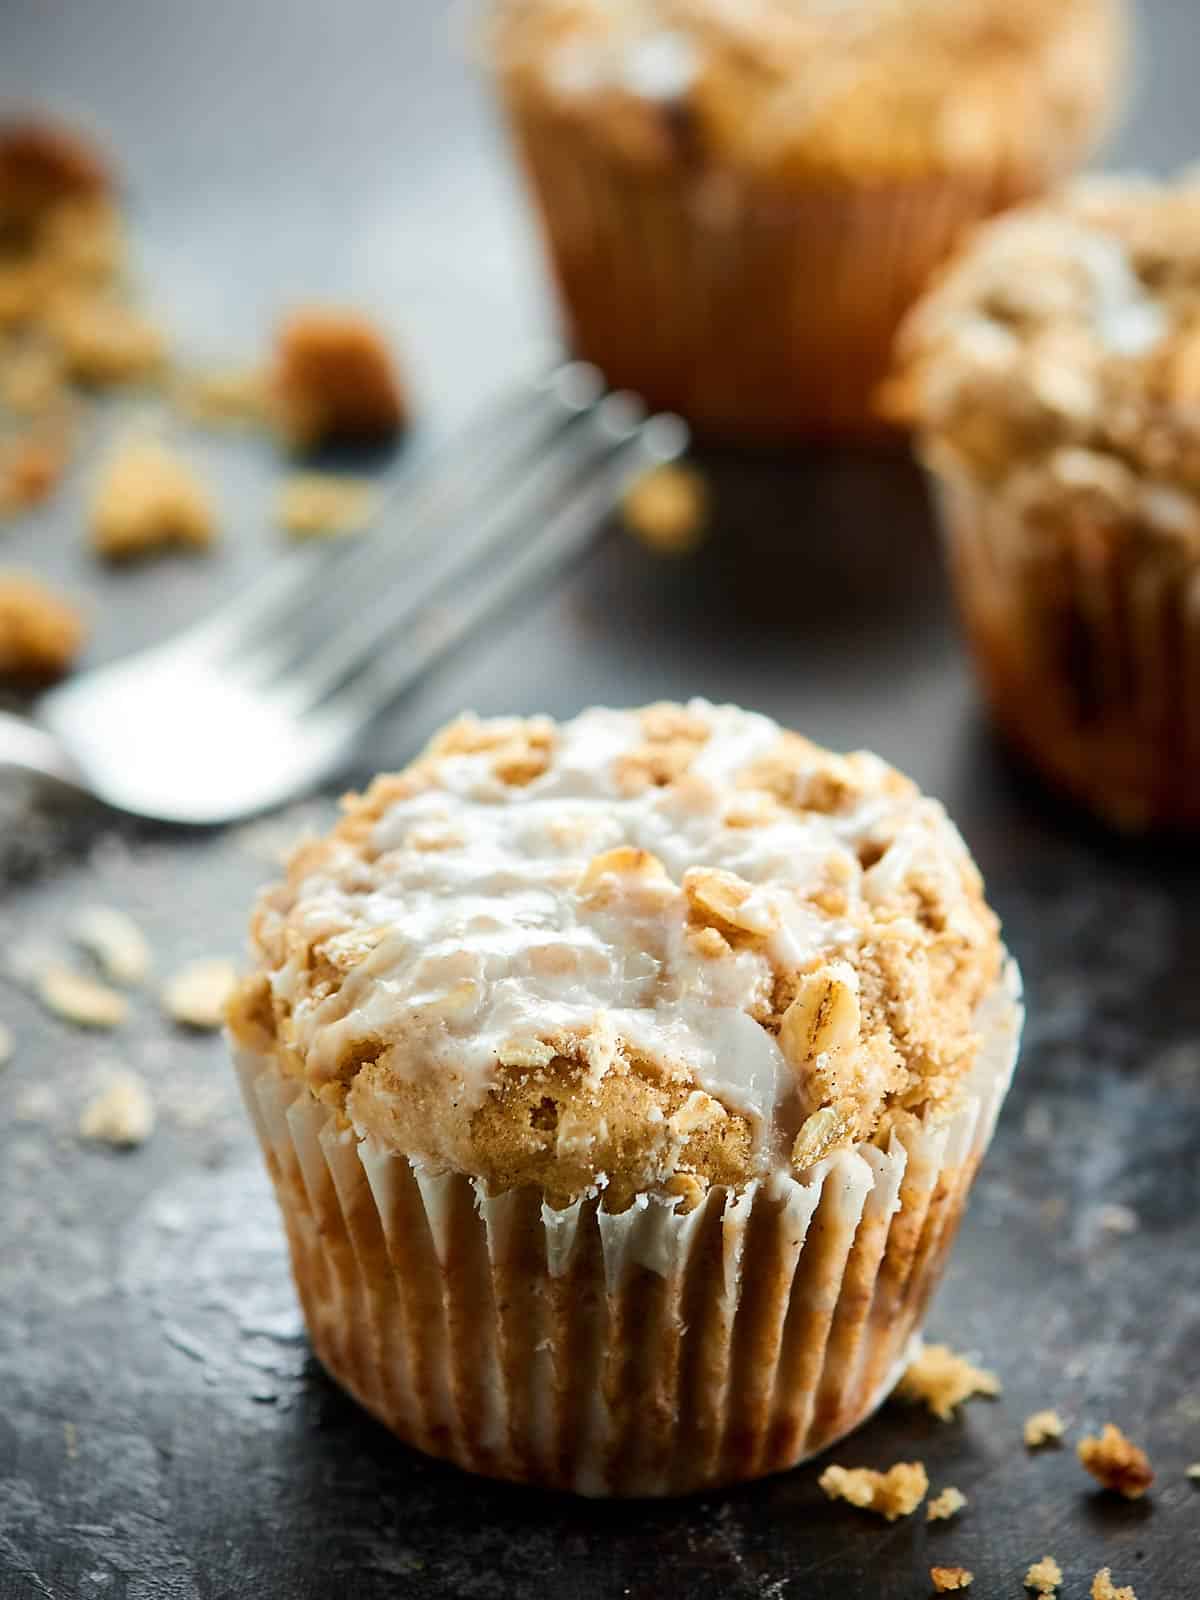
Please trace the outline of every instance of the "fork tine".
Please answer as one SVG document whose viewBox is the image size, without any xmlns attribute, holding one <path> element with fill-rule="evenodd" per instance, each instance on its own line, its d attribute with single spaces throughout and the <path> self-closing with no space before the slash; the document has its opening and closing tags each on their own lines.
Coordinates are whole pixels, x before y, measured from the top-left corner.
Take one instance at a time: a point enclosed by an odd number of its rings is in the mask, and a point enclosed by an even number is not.
<svg viewBox="0 0 1200 1600">
<path fill-rule="evenodd" d="M 463 518 L 437 524 L 443 543 L 436 559 L 399 595 L 377 579 L 372 588 L 372 603 L 360 611 L 351 597 L 338 595 L 340 618 L 336 631 L 322 646 L 285 670 L 284 690 L 299 704 L 317 702 L 400 628 L 414 625 L 432 598 L 452 585 L 463 585 L 477 565 L 496 558 L 510 544 L 526 536 L 526 530 L 544 520 L 582 477 L 595 470 L 622 440 L 616 419 L 620 415 L 626 434 L 636 428 L 641 414 L 632 411 L 633 401 L 612 396 L 573 426 L 564 429 L 534 464 L 502 485 L 491 486 L 490 496 L 462 508 Z"/>
<path fill-rule="evenodd" d="M 481 624 L 499 615 L 523 594 L 534 591 L 589 548 L 630 482 L 646 467 L 676 460 L 687 447 L 687 426 L 677 417 L 662 414 L 640 422 L 640 402 L 625 394 L 613 394 L 598 407 L 598 423 L 610 436 L 610 448 L 598 467 L 573 487 L 533 538 L 524 543 L 510 563 L 489 568 L 466 594 L 459 593 L 445 606 L 429 612 L 415 639 L 410 635 L 377 652 L 315 713 L 319 717 L 361 722 L 374 717 L 415 684 L 451 650 Z"/>
<path fill-rule="evenodd" d="M 379 518 L 403 508 L 406 541 L 420 534 L 443 504 L 451 504 L 479 478 L 522 457 L 566 416 L 598 399 L 604 385 L 597 371 L 583 363 L 559 364 L 513 383 L 488 403 L 416 468 L 404 468 L 386 491 Z M 180 634 L 173 643 L 185 649 L 203 649 L 219 655 L 239 649 L 248 634 L 261 633 L 282 615 L 303 609 L 322 594 L 337 574 L 342 579 L 378 561 L 381 534 L 370 534 L 362 539 L 294 555 L 271 569 L 238 598 Z M 472 461 L 473 475 L 460 472 L 463 459 Z"/>
</svg>

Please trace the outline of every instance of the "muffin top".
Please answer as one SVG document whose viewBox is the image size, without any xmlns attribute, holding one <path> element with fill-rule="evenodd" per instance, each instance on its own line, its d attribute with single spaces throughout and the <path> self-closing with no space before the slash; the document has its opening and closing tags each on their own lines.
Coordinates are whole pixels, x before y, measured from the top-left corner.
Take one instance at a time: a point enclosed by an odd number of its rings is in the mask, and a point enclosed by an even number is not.
<svg viewBox="0 0 1200 1600">
<path fill-rule="evenodd" d="M 491 45 L 513 88 L 602 129 L 629 154 L 647 162 L 710 159 L 783 174 L 851 175 L 1016 168 L 1020 178 L 1061 169 L 1098 130 L 1113 85 L 1122 36 L 1121 0 L 495 0 Z"/>
<path fill-rule="evenodd" d="M 900 339 L 899 405 L 923 432 L 933 465 L 948 473 L 967 471 L 1051 524 L 1065 513 L 1093 527 L 1119 529 L 1192 557 L 1200 548 L 1200 175 L 1170 185 L 1129 178 L 1096 178 L 1078 182 L 1053 201 L 983 226 L 910 319 Z"/>
<path fill-rule="evenodd" d="M 841 1146 L 886 1138 L 898 1119 L 947 1115 L 979 1051 L 975 1009 L 998 981 L 1003 950 L 974 865 L 942 807 L 874 755 L 835 756 L 761 716 L 700 701 L 630 711 L 592 710 L 571 721 L 463 718 L 443 731 L 414 765 L 350 799 L 334 833 L 297 850 L 284 883 L 263 894 L 252 923 L 256 971 L 242 984 L 230 1016 L 236 1037 L 276 1057 L 362 1133 L 435 1169 L 466 1172 L 499 1189 L 536 1184 L 556 1206 L 597 1191 L 616 1211 L 647 1190 L 697 1201 L 712 1182 L 736 1186 L 775 1170 L 802 1170 Z"/>
</svg>

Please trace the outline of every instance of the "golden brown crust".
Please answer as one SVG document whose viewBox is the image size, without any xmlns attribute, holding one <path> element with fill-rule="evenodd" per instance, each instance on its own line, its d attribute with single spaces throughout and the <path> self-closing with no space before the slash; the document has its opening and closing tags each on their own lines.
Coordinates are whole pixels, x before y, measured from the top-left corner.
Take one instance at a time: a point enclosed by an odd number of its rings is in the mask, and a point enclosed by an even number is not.
<svg viewBox="0 0 1200 1600">
<path fill-rule="evenodd" d="M 1145 1495 L 1154 1479 L 1154 1473 L 1145 1452 L 1128 1439 L 1116 1425 L 1110 1422 L 1105 1424 L 1099 1436 L 1085 1436 L 1077 1446 L 1078 1457 L 1084 1468 L 1106 1488 L 1129 1499 L 1138 1499 Z"/>
<path fill-rule="evenodd" d="M 776 181 L 905 178 L 945 171 L 975 175 L 1007 171 L 1055 174 L 1086 150 L 1108 118 L 1121 65 L 1125 9 L 1110 0 L 1068 0 L 1050 7 L 1036 0 L 1001 5 L 997 0 L 879 0 L 872 6 L 814 9 L 764 0 L 734 9 L 705 0 L 646 0 L 614 17 L 609 7 L 572 0 L 501 0 L 491 34 L 492 48 L 510 94 L 583 129 L 639 166 L 736 167 Z"/>
<path fill-rule="evenodd" d="M 30 681 L 43 681 L 60 676 L 69 668 L 82 645 L 85 632 L 80 614 L 76 608 L 31 577 L 21 574 L 0 572 L 0 677 Z"/>
<path fill-rule="evenodd" d="M 737 1188 L 773 1167 L 780 1152 L 741 1106 L 709 1092 L 694 1060 L 652 1052 L 621 1032 L 599 1001 L 574 1024 L 499 1037 L 483 1100 L 474 1100 L 452 1058 L 436 1070 L 413 1071 L 411 1036 L 394 1031 L 385 1011 L 356 1023 L 393 926 L 361 916 L 364 898 L 390 875 L 455 863 L 472 843 L 470 815 L 438 811 L 437 798 L 467 760 L 497 789 L 492 804 L 519 808 L 527 790 L 541 807 L 539 780 L 555 781 L 563 734 L 549 719 L 465 719 L 443 731 L 413 766 L 351 799 L 332 834 L 295 852 L 284 884 L 262 897 L 251 928 L 259 966 L 234 1003 L 232 1027 L 245 1044 L 277 1053 L 282 1066 L 380 1143 L 433 1165 L 478 1176 L 496 1190 L 536 1184 L 559 1206 L 599 1187 L 613 1210 L 645 1191 L 677 1194 L 687 1210 L 714 1184 Z M 941 837 L 944 820 L 897 774 L 865 757 L 839 758 L 786 734 L 727 791 L 730 836 L 739 848 L 754 849 L 757 831 L 842 815 L 846 830 L 873 795 L 889 796 L 898 813 L 872 803 L 858 858 L 839 846 L 802 901 L 802 916 L 830 929 L 827 955 L 789 959 L 775 942 L 777 913 L 756 886 L 729 869 L 692 865 L 673 878 L 653 852 L 622 845 L 560 870 L 554 851 L 572 851 L 577 825 L 568 803 L 548 833 L 552 879 L 583 930 L 635 927 L 640 955 L 663 963 L 671 918 L 679 917 L 680 960 L 696 962 L 704 985 L 737 984 L 755 1029 L 779 1045 L 786 1071 L 783 1160 L 797 1173 L 862 1139 L 887 1140 L 908 1119 L 948 1115 L 980 1048 L 974 1011 L 998 979 L 1002 950 L 979 876 L 960 844 Z M 614 745 L 608 768 L 614 803 L 707 804 L 708 783 L 690 770 L 710 742 L 710 712 L 665 704 L 626 718 L 627 743 Z M 481 1001 L 478 979 L 465 967 L 453 985 L 421 999 L 421 1017 L 470 1031 Z M 528 957 L 536 974 L 574 973 L 574 948 L 551 942 Z M 382 820 L 415 805 L 401 842 L 377 843 Z M 336 1047 L 318 1059 L 308 1041 L 316 1015 Z M 894 882 L 878 876 L 883 861 L 899 860 Z"/>
</svg>

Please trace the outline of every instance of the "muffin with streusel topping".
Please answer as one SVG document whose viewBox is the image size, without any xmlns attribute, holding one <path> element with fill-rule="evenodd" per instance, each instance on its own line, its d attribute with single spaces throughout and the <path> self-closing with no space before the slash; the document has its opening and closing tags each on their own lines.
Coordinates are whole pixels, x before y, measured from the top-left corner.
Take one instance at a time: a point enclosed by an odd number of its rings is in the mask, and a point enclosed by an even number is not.
<svg viewBox="0 0 1200 1600">
<path fill-rule="evenodd" d="M 627 712 L 592 710 L 569 722 L 465 719 L 448 727 L 413 766 L 352 799 L 331 836 L 300 848 L 252 919 L 253 964 L 229 1013 L 240 1073 L 287 1226 L 293 1269 L 314 1347 L 332 1374 L 406 1441 L 481 1472 L 599 1495 L 673 1494 L 788 1467 L 847 1432 L 885 1396 L 907 1361 L 1011 1073 L 1020 1018 L 1014 983 L 977 870 L 941 807 L 873 755 L 834 756 L 761 716 L 699 702 Z"/>
<path fill-rule="evenodd" d="M 1193 176 L 1173 185 L 1119 178 L 1082 180 L 1054 201 L 988 225 L 914 314 L 902 338 L 899 400 L 917 425 L 926 459 L 941 490 L 952 570 L 967 631 L 998 721 L 1017 745 L 1053 782 L 1123 829 L 1200 828 L 1200 180 Z"/>
<path fill-rule="evenodd" d="M 489 52 L 539 208 L 574 347 L 618 383 L 686 416 L 698 431 L 719 438 L 769 442 L 878 432 L 882 424 L 874 403 L 898 322 L 965 227 L 1066 177 L 1081 163 L 1111 119 L 1125 53 L 1125 0 L 717 0 L 493 0 Z"/>
</svg>

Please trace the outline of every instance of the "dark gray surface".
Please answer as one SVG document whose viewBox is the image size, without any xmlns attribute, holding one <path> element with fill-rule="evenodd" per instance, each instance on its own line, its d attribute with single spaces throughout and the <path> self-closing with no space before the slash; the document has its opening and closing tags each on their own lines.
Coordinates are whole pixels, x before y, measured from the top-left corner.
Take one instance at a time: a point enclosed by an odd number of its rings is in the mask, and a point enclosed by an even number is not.
<svg viewBox="0 0 1200 1600">
<path fill-rule="evenodd" d="M 836 1452 L 849 1465 L 923 1457 L 936 1486 L 957 1482 L 973 1503 L 954 1524 L 886 1526 L 822 1499 L 810 1468 L 730 1494 L 673 1506 L 588 1506 L 478 1482 L 407 1453 L 324 1380 L 306 1353 L 273 1210 L 218 1041 L 172 1034 L 144 996 L 129 1029 L 88 1038 L 45 1016 L 19 985 L 0 980 L 0 1011 L 19 1047 L 0 1084 L 0 1597 L 135 1600 L 471 1597 L 718 1595 L 734 1600 L 907 1600 L 927 1594 L 929 1563 L 970 1565 L 980 1600 L 1020 1595 L 1024 1567 L 1049 1550 L 1062 1562 L 1072 1600 L 1105 1563 L 1144 1600 L 1184 1600 L 1200 1591 L 1200 1499 L 1182 1469 L 1200 1456 L 1200 1173 L 1200 872 L 1193 858 L 1109 842 L 1013 773 L 981 724 L 947 616 L 919 480 L 901 458 L 823 458 L 785 463 L 714 462 L 720 533 L 700 558 L 677 566 L 615 541 L 566 588 L 487 641 L 397 711 L 364 758 L 364 769 L 397 764 L 453 709 L 553 711 L 695 693 L 748 702 L 837 745 L 872 744 L 945 797 L 981 861 L 1030 987 L 1032 1017 L 1024 1060 L 931 1326 L 1000 1369 L 1006 1395 L 946 1426 L 894 1404 Z M 52 97 L 105 125 L 129 173 L 150 297 L 194 352 L 240 357 L 284 302 L 329 293 L 373 306 L 402 338 L 432 433 L 500 378 L 545 317 L 533 251 L 491 118 L 433 0 L 316 5 L 0 0 L 0 96 Z M 268 832 L 186 836 L 46 813 L 0 792 L 0 951 L 59 937 L 72 908 L 92 899 L 128 907 L 152 935 L 159 965 L 238 947 Z M 96 660 L 151 638 L 212 603 L 277 553 L 266 515 L 275 467 L 258 441 L 198 442 L 219 483 L 229 534 L 218 557 L 107 575 L 81 552 L 80 484 L 4 542 L 3 560 L 26 560 L 94 598 Z M 1161 0 L 1146 9 L 1142 98 L 1124 149 L 1151 163 L 1193 156 L 1191 8 Z M 1029 1458 L 1018 1442 L 1022 1417 L 1050 1403 L 1078 1429 L 1116 1417 L 1150 1449 L 1161 1476 L 1150 1501 L 1128 1505 L 1094 1493 L 1069 1449 Z M 124 1157 L 78 1144 L 73 1129 L 96 1072 L 116 1060 L 143 1072 L 160 1102 L 160 1125 L 149 1145 Z M 1111 1232 L 1102 1206 L 1132 1207 L 1139 1231 Z"/>
</svg>

